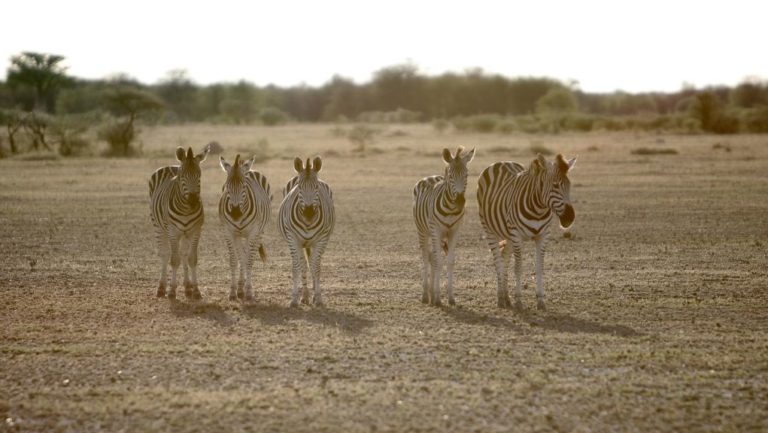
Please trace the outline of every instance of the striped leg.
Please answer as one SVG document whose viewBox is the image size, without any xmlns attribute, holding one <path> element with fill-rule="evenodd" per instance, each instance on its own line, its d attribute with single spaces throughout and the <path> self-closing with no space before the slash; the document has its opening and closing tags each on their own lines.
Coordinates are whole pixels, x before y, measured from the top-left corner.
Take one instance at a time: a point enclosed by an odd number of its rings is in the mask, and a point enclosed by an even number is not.
<svg viewBox="0 0 768 433">
<path fill-rule="evenodd" d="M 312 248 L 304 248 L 302 251 L 302 255 L 301 266 L 302 264 L 301 273 L 302 292 L 301 303 L 306 305 L 310 305 L 310 291 L 309 291 L 307 278 L 308 270 L 309 265 L 308 265 L 312 252 Z"/>
<path fill-rule="evenodd" d="M 179 253 L 180 234 L 173 231 L 170 235 L 170 247 L 171 255 L 170 253 L 171 276 L 170 287 L 168 293 L 168 299 L 176 299 L 177 277 L 177 273 L 180 262 L 180 251 Z"/>
<path fill-rule="evenodd" d="M 537 309 L 541 310 L 545 310 L 543 279 L 543 263 L 546 244 L 546 236 L 540 236 L 535 239 L 536 252 L 535 263 L 537 305 Z"/>
<path fill-rule="evenodd" d="M 448 232 L 446 261 L 447 269 L 447 282 L 446 287 L 449 305 L 453 306 L 456 304 L 453 291 L 453 274 L 455 262 L 455 249 L 459 236 L 458 225 Z"/>
<path fill-rule="evenodd" d="M 432 229 L 431 240 L 432 253 L 431 260 L 432 282 L 431 305 L 438 306 L 442 305 L 440 297 L 440 275 L 442 271 L 442 236 L 437 229 Z"/>
<path fill-rule="evenodd" d="M 304 265 L 302 261 L 306 264 L 303 250 L 295 239 L 291 238 L 289 241 L 289 245 L 292 261 L 292 286 L 290 307 L 294 308 L 299 306 L 299 285 L 302 269 Z"/>
<path fill-rule="evenodd" d="M 322 255 L 327 245 L 328 239 L 327 237 L 320 240 L 311 248 L 311 252 L 309 258 L 309 266 L 312 277 L 314 294 L 313 299 L 313 304 L 318 307 L 322 307 L 324 305 L 321 297 L 320 278 L 320 271 Z"/>
<path fill-rule="evenodd" d="M 244 239 L 243 246 L 244 276 L 245 276 L 244 289 L 244 300 L 248 301 L 252 301 L 254 298 L 251 279 L 253 261 L 255 251 L 260 243 L 260 239 L 254 237 L 250 238 Z"/>
<path fill-rule="evenodd" d="M 227 230 L 226 233 L 226 242 L 229 256 L 230 272 L 230 289 L 229 300 L 237 300 L 237 290 L 238 288 L 236 279 L 238 264 L 238 260 L 235 242 L 236 242 L 235 235 Z"/>
<path fill-rule="evenodd" d="M 429 239 L 420 235 L 419 240 L 422 256 L 422 290 L 423 288 L 421 302 L 427 304 L 430 302 L 431 295 L 430 282 L 431 254 L 430 251 Z"/>
<path fill-rule="evenodd" d="M 166 233 L 160 230 L 157 231 L 158 248 L 158 252 L 161 262 L 161 274 L 156 296 L 159 297 L 165 297 L 166 293 L 167 277 L 167 269 L 170 258 L 170 246 L 169 239 Z"/>
<path fill-rule="evenodd" d="M 497 306 L 500 308 L 509 308 L 511 304 L 508 292 L 508 277 L 507 273 L 508 253 L 506 253 L 508 246 L 503 247 L 505 254 L 502 254 L 502 248 L 500 244 L 500 240 L 490 233 L 486 233 L 486 238 L 488 241 L 488 246 L 492 254 L 494 266 L 496 271 L 497 281 Z"/>
<path fill-rule="evenodd" d="M 192 284 L 190 280 L 189 271 L 189 266 L 188 264 L 190 243 L 186 236 L 181 236 L 179 244 L 179 249 L 181 260 L 181 265 L 183 272 L 183 278 L 182 283 L 185 290 L 185 296 L 190 298 L 191 294 Z"/>
<path fill-rule="evenodd" d="M 512 252 L 514 257 L 515 288 L 515 308 L 519 310 L 523 309 L 522 300 L 522 250 L 520 242 L 512 241 L 507 244 L 507 248 L 512 248 Z"/>
<path fill-rule="evenodd" d="M 192 231 L 189 243 L 189 252 L 187 256 L 187 260 L 189 265 L 190 277 L 190 284 L 191 286 L 188 295 L 193 299 L 201 300 L 201 294 L 199 290 L 197 275 L 198 253 L 199 242 L 201 233 L 201 229 L 199 228 Z"/>
</svg>

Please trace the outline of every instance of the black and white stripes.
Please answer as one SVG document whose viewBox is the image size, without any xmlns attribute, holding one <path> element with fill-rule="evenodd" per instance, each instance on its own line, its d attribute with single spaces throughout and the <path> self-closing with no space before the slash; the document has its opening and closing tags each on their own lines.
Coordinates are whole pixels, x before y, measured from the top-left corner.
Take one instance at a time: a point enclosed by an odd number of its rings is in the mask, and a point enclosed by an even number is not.
<svg viewBox="0 0 768 433">
<path fill-rule="evenodd" d="M 446 164 L 444 176 L 430 176 L 418 181 L 413 190 L 413 212 L 418 234 L 422 257 L 422 302 L 440 306 L 440 275 L 442 271 L 442 252 L 446 252 L 447 270 L 447 291 L 450 305 L 456 305 L 453 293 L 453 271 L 455 263 L 455 246 L 458 239 L 458 234 L 464 212 L 465 194 L 468 172 L 467 165 L 474 157 L 474 149 L 462 155 L 463 148 L 460 147 L 453 156 L 448 149 L 443 149 L 443 158 Z"/>
<path fill-rule="evenodd" d="M 194 155 L 190 147 L 186 153 L 180 146 L 175 153 L 180 165 L 161 168 L 154 172 L 149 181 L 150 209 L 151 218 L 156 230 L 159 254 L 162 261 L 161 268 L 161 275 L 157 292 L 158 297 L 166 296 L 167 266 L 170 260 L 172 272 L 168 298 L 176 298 L 177 272 L 179 264 L 183 261 L 185 295 L 190 298 L 200 299 L 197 278 L 197 250 L 204 218 L 203 209 L 200 198 L 200 180 L 201 176 L 200 163 L 204 161 L 208 152 L 208 147 L 202 154 Z M 180 245 L 183 240 L 187 245 Z"/>
<path fill-rule="evenodd" d="M 238 153 L 233 164 L 229 164 L 224 158 L 220 156 L 220 165 L 227 174 L 218 206 L 219 218 L 225 230 L 230 263 L 231 279 L 230 299 L 234 300 L 239 297 L 249 301 L 253 299 L 251 279 L 251 270 L 254 254 L 257 248 L 262 261 L 266 261 L 266 255 L 262 240 L 264 229 L 270 217 L 272 196 L 270 186 L 265 176 L 256 171 L 250 171 L 255 159 L 241 160 Z M 239 266 L 239 281 L 235 278 Z"/>
<path fill-rule="evenodd" d="M 302 303 L 309 303 L 309 292 L 306 281 L 307 265 L 312 276 L 314 293 L 313 303 L 318 306 L 323 304 L 320 288 L 320 261 L 334 227 L 335 221 L 332 192 L 329 186 L 317 177 L 322 165 L 321 157 L 317 157 L 311 162 L 308 158 L 305 166 L 300 158 L 295 158 L 294 165 L 297 175 L 288 182 L 284 190 L 284 197 L 279 212 L 278 229 L 288 244 L 292 259 L 292 278 L 293 282 L 291 306 L 296 307 L 299 303 L 298 291 L 300 277 L 303 284 Z"/>
<path fill-rule="evenodd" d="M 540 155 L 526 169 L 516 162 L 498 162 L 485 169 L 480 175 L 477 194 L 480 220 L 484 229 L 488 246 L 492 252 L 497 275 L 497 298 L 499 307 L 511 306 L 507 288 L 507 264 L 510 259 L 510 249 L 515 258 L 515 275 L 516 281 L 515 302 L 516 308 L 521 308 L 522 266 L 522 242 L 533 239 L 536 245 L 535 263 L 537 307 L 544 310 L 543 269 L 543 259 L 551 221 L 554 216 L 558 217 L 562 227 L 570 227 L 576 215 L 570 201 L 570 182 L 567 175 L 577 159 L 565 160 L 561 154 L 551 163 Z"/>
</svg>

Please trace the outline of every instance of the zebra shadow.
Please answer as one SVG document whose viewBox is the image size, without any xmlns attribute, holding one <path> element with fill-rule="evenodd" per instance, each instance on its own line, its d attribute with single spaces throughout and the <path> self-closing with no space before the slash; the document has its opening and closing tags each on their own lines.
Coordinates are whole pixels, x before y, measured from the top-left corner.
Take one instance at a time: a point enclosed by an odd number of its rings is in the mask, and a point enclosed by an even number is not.
<svg viewBox="0 0 768 433">
<path fill-rule="evenodd" d="M 251 318 L 260 320 L 264 325 L 273 326 L 283 325 L 292 320 L 302 320 L 308 322 L 338 329 L 353 334 L 360 334 L 364 329 L 373 326 L 373 321 L 342 311 L 337 311 L 327 307 L 320 308 L 303 306 L 298 309 L 276 304 L 267 304 L 251 303 L 243 306 L 241 310 L 244 315 Z"/>
<path fill-rule="evenodd" d="M 173 315 L 179 318 L 184 318 L 201 317 L 211 321 L 221 326 L 230 326 L 236 323 L 236 319 L 232 317 L 217 303 L 204 301 L 181 301 L 174 299 L 169 300 L 170 310 Z"/>
<path fill-rule="evenodd" d="M 459 306 L 457 307 L 442 307 L 441 309 L 445 314 L 458 322 L 470 325 L 477 325 L 494 327 L 498 328 L 502 328 L 516 332 L 522 333 L 526 330 L 522 326 L 507 319 L 500 317 L 493 316 L 486 314 L 482 314 Z"/>
<path fill-rule="evenodd" d="M 629 327 L 622 325 L 618 325 L 604 324 L 574 317 L 566 314 L 550 313 L 536 313 L 526 310 L 518 313 L 518 316 L 526 323 L 532 327 L 537 327 L 548 330 L 571 333 L 607 334 L 626 338 L 642 336 L 643 334 Z"/>
</svg>

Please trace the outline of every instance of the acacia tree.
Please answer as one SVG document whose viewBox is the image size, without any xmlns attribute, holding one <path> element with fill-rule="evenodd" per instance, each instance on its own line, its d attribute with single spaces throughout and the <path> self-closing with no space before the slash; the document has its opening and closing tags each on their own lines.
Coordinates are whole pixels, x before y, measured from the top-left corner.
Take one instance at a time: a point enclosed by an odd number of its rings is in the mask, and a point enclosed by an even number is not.
<svg viewBox="0 0 768 433">
<path fill-rule="evenodd" d="M 55 101 L 58 90 L 69 80 L 65 73 L 67 68 L 60 64 L 65 58 L 59 55 L 30 52 L 23 52 L 22 54 L 11 57 L 11 65 L 7 71 L 7 83 L 13 90 L 21 86 L 28 86 L 34 90 L 35 97 L 33 110 L 43 110 L 47 112 L 53 112 L 55 105 Z"/>
<path fill-rule="evenodd" d="M 131 144 L 137 136 L 135 124 L 139 117 L 152 113 L 156 113 L 162 110 L 164 105 L 160 99 L 151 93 L 132 87 L 117 87 L 106 91 L 104 95 L 105 106 L 109 112 L 118 117 L 117 121 L 109 125 L 99 135 L 108 142 L 111 148 L 110 154 L 116 156 L 130 156 L 132 152 Z"/>
</svg>

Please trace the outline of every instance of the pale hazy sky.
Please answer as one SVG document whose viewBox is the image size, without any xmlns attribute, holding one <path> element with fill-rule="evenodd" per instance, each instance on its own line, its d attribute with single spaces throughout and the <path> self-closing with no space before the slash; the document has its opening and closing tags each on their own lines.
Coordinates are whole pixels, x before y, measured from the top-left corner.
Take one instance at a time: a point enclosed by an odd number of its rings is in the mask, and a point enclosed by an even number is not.
<svg viewBox="0 0 768 433">
<path fill-rule="evenodd" d="M 652 0 L 632 1 L 564 0 L 490 1 L 346 0 L 194 1 L 159 0 L 145 1 L 28 0 L 10 2 L 1 8 L 4 17 L 0 23 L 0 58 L 4 62 L 0 76 L 4 78 L 10 56 L 26 50 L 64 55 L 70 76 L 100 78 L 123 72 L 145 83 L 155 83 L 174 69 L 185 69 L 196 84 L 245 80 L 260 85 L 322 85 L 336 73 L 360 83 L 370 80 L 373 72 L 383 67 L 410 62 L 429 75 L 477 67 L 507 76 L 545 76 L 563 80 L 577 80 L 580 88 L 588 92 L 631 91 L 676 91 L 686 82 L 698 87 L 720 84 L 735 85 L 749 75 L 768 79 L 768 1 L 757 0 L 701 1 Z"/>
</svg>

